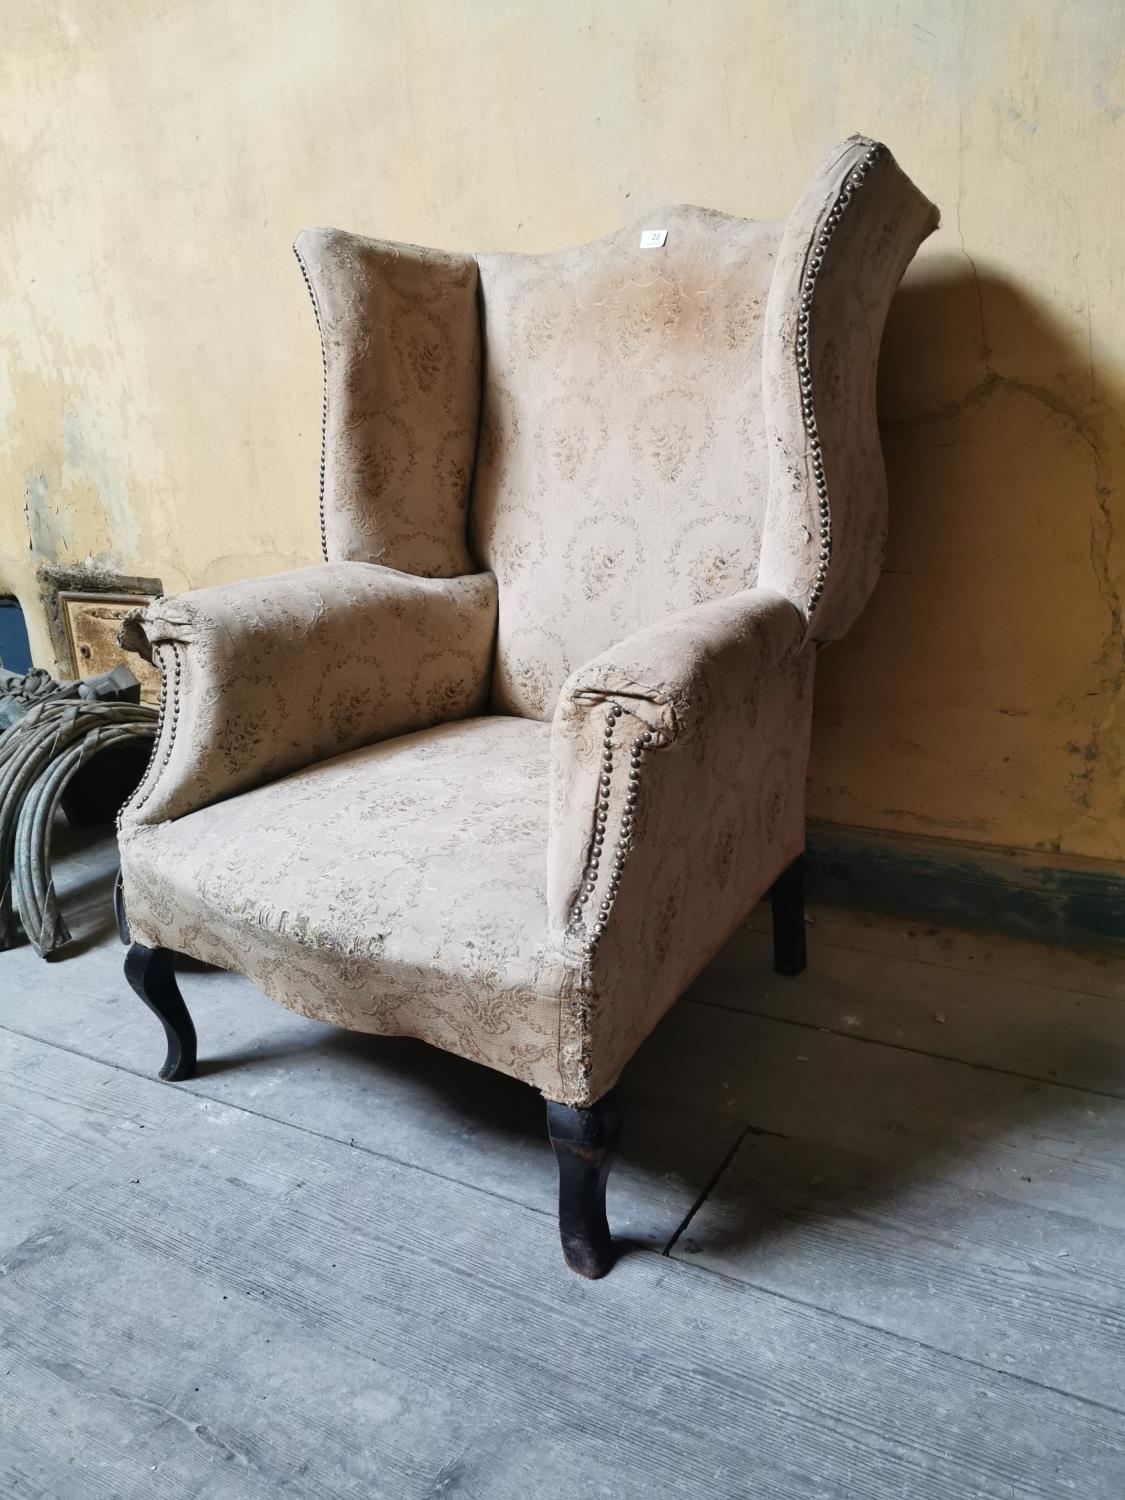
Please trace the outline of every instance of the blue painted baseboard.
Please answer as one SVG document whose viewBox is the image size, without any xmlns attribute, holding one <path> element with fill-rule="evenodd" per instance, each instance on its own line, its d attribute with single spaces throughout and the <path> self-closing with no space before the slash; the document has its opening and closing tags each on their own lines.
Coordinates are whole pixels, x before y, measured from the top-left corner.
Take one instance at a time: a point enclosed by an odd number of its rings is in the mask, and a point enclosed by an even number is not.
<svg viewBox="0 0 1125 1500">
<path fill-rule="evenodd" d="M 0 667 L 12 672 L 26 673 L 32 665 L 28 635 L 23 612 L 18 600 L 11 596 L 0 596 Z"/>
<path fill-rule="evenodd" d="M 1022 849 L 1008 849 L 935 838 L 918 837 L 812 821 L 807 830 L 806 879 L 809 900 L 882 912 L 916 921 L 951 924 L 1069 946 L 1118 950 L 1125 961 L 1125 866 L 1109 861 L 1071 859 Z"/>
</svg>

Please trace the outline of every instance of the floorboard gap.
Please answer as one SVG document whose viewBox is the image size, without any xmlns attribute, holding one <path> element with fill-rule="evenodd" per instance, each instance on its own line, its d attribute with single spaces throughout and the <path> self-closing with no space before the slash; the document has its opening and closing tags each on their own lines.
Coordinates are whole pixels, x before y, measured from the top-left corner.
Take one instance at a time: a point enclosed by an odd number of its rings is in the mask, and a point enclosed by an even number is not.
<svg viewBox="0 0 1125 1500">
<path fill-rule="evenodd" d="M 660 1253 L 665 1258 L 670 1257 L 671 1251 L 733 1160 L 743 1143 L 751 1133 L 757 1133 L 750 1127 L 744 1127 L 717 1167 Z"/>
<path fill-rule="evenodd" d="M 691 1004 L 732 1014 L 829 1035 L 868 1045 L 930 1058 L 982 1072 L 987 1072 L 1077 1093 L 1120 1101 L 1125 1094 L 1073 1083 L 1057 1078 L 1002 1067 L 875 1037 L 865 1036 L 851 1030 L 832 1027 L 726 1004 L 690 994 L 682 997 Z"/>
</svg>

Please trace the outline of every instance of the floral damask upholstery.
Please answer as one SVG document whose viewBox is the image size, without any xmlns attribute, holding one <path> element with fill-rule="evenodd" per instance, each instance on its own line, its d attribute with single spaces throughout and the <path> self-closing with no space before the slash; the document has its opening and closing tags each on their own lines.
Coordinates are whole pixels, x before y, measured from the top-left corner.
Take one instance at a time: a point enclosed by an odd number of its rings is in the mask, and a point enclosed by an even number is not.
<svg viewBox="0 0 1125 1500">
<path fill-rule="evenodd" d="M 286 1006 L 363 1031 L 411 1034 L 521 1078 L 564 1106 L 589 1106 L 605 1095 L 644 1036 L 802 848 L 815 647 L 845 631 L 874 587 L 887 507 L 873 396 L 879 341 L 892 290 L 937 214 L 881 146 L 857 136 L 832 151 L 786 223 L 754 222 L 677 206 L 580 249 L 539 256 L 446 254 L 313 229 L 296 243 L 320 326 L 325 372 L 321 567 L 158 601 L 129 622 L 128 639 L 162 667 L 165 709 L 152 766 L 120 820 L 123 888 L 133 942 L 237 969 Z M 667 230 L 661 249 L 640 249 L 641 227 Z"/>
</svg>

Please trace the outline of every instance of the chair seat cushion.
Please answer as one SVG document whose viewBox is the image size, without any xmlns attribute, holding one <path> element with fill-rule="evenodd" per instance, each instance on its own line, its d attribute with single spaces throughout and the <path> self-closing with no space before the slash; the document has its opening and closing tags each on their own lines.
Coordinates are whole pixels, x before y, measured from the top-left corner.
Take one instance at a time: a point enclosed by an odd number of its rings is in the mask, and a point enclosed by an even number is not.
<svg viewBox="0 0 1125 1500">
<path fill-rule="evenodd" d="M 123 833 L 121 852 L 126 901 L 134 941 L 175 950 L 246 975 L 270 997 L 301 1013 L 358 1030 L 412 1035 L 521 1078 L 550 1093 L 558 1087 L 560 1008 L 577 983 L 572 967 L 548 938 L 546 891 L 550 724 L 510 717 L 491 716 L 452 723 L 352 751 L 177 820 Z"/>
</svg>

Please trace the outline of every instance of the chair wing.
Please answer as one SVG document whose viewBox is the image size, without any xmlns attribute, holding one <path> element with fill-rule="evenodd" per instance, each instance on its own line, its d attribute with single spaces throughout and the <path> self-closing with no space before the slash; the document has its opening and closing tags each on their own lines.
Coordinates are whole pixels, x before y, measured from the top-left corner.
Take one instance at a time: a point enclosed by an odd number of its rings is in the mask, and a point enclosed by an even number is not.
<svg viewBox="0 0 1125 1500">
<path fill-rule="evenodd" d="M 480 325 L 477 304 L 478 273 L 475 257 L 377 241 L 331 229 L 305 229 L 293 246 L 311 295 L 321 338 L 324 369 L 324 401 L 320 512 L 324 560 L 371 562 L 424 576 L 450 577 L 475 571 L 465 541 L 467 492 L 477 443 L 479 408 Z"/>
<path fill-rule="evenodd" d="M 767 306 L 763 348 L 763 398 L 770 443 L 770 490 L 758 583 L 786 595 L 807 611 L 810 637 L 823 642 L 843 636 L 861 610 L 878 579 L 886 532 L 886 481 L 876 417 L 876 376 L 880 343 L 891 296 L 919 244 L 938 225 L 938 212 L 899 168 L 885 146 L 858 135 L 842 143 L 821 166 L 790 216 L 780 247 Z"/>
</svg>

